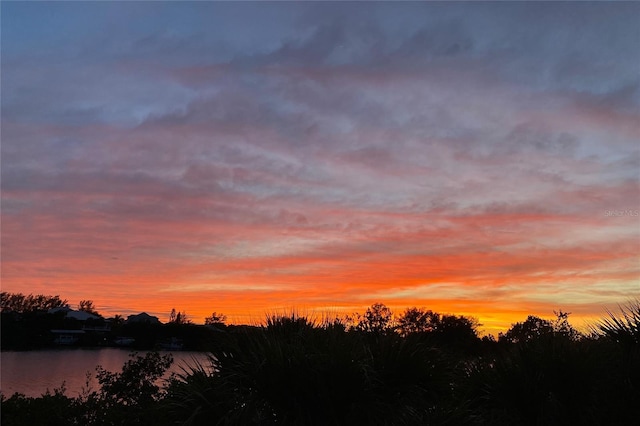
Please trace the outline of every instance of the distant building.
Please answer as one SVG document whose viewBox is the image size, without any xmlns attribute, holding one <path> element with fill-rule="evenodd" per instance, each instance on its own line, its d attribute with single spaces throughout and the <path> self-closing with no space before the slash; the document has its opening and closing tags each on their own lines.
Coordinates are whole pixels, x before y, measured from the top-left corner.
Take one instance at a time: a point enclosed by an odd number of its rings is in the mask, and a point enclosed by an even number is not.
<svg viewBox="0 0 640 426">
<path fill-rule="evenodd" d="M 83 311 L 77 311 L 67 307 L 61 307 L 48 310 L 48 314 L 56 314 L 60 313 L 66 320 L 70 319 L 75 321 L 65 321 L 64 326 L 72 328 L 70 329 L 54 329 L 50 330 L 53 336 L 53 343 L 59 345 L 68 345 L 85 344 L 98 345 L 105 340 L 106 333 L 110 331 L 110 325 L 104 322 L 100 316 Z"/>
<path fill-rule="evenodd" d="M 52 308 L 47 311 L 48 314 L 55 314 L 59 312 L 63 312 L 68 313 L 72 309 L 68 307 L 58 307 L 56 308 Z"/>
<path fill-rule="evenodd" d="M 96 315 L 83 311 L 77 311 L 67 307 L 61 307 L 59 308 L 55 308 L 47 310 L 49 314 L 54 314 L 60 312 L 65 312 L 65 318 L 75 319 L 81 321 L 85 321 L 90 319 L 94 319 L 96 320 L 101 318 Z"/>
<path fill-rule="evenodd" d="M 100 318 L 99 316 L 82 311 L 77 311 L 71 310 L 71 311 L 67 313 L 66 318 L 70 318 L 75 319 L 81 321 L 85 321 L 91 319 L 92 319 L 96 320 Z"/>
<path fill-rule="evenodd" d="M 53 339 L 54 344 L 61 345 L 72 345 L 78 342 L 85 333 L 85 331 L 81 330 L 62 330 L 54 329 L 50 331 L 54 336 L 54 341 Z"/>
<path fill-rule="evenodd" d="M 126 322 L 129 323 L 140 323 L 157 324 L 161 324 L 161 323 L 157 317 L 153 316 L 150 315 L 145 312 L 135 315 L 129 315 L 127 318 Z"/>
</svg>

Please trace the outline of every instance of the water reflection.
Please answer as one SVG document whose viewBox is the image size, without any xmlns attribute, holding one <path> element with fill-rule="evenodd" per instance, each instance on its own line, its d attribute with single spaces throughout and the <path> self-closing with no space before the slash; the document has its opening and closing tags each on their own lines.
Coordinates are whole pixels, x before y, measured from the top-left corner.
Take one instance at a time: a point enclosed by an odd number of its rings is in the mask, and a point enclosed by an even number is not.
<svg viewBox="0 0 640 426">
<path fill-rule="evenodd" d="M 19 352 L 0 352 L 0 389 L 7 398 L 15 392 L 19 392 L 29 396 L 39 396 L 48 389 L 52 392 L 54 388 L 59 388 L 64 382 L 68 396 L 77 396 L 85 385 L 87 372 L 91 373 L 92 379 L 91 383 L 95 391 L 99 387 L 95 377 L 95 367 L 100 364 L 104 369 L 115 372 L 121 371 L 122 366 L 130 357 L 130 351 L 114 348 L 92 349 L 47 350 Z M 171 372 L 181 373 L 181 368 L 200 362 L 208 366 L 205 352 L 173 352 L 174 362 L 165 377 L 168 377 Z M 164 354 L 170 352 L 160 352 Z"/>
</svg>

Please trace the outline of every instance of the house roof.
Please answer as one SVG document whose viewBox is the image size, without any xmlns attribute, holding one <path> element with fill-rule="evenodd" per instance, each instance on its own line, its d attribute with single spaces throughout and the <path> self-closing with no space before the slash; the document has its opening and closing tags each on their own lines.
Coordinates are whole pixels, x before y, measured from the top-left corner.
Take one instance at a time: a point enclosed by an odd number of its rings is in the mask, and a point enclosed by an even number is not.
<svg viewBox="0 0 640 426">
<path fill-rule="evenodd" d="M 142 313 L 134 315 L 129 315 L 127 318 L 127 322 L 137 322 L 160 323 L 159 319 L 157 317 L 153 316 L 150 315 L 145 312 L 142 312 Z"/>
<path fill-rule="evenodd" d="M 99 316 L 83 311 L 77 311 L 67 307 L 60 307 L 58 308 L 53 308 L 48 310 L 48 314 L 54 314 L 58 312 L 66 312 L 66 318 L 70 318 L 82 321 L 85 321 L 89 319 L 99 319 Z"/>
<path fill-rule="evenodd" d="M 100 318 L 97 315 L 91 314 L 87 312 L 81 311 L 76 311 L 72 310 L 67 313 L 66 318 L 71 318 L 83 321 L 90 319 L 96 319 Z"/>
</svg>

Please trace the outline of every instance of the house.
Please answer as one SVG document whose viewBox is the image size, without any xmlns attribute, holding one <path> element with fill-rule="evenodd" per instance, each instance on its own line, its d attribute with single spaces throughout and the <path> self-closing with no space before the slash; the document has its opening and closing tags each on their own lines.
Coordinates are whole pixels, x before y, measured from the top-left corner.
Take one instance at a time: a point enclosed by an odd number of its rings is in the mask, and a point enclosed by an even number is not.
<svg viewBox="0 0 640 426">
<path fill-rule="evenodd" d="M 159 345 L 162 350 L 169 351 L 174 351 L 181 350 L 184 348 L 184 344 L 182 340 L 175 337 L 170 337 L 172 338 L 161 341 Z"/>
<path fill-rule="evenodd" d="M 76 344 L 91 345 L 102 345 L 106 339 L 106 335 L 110 330 L 110 325 L 103 320 L 100 316 L 83 311 L 77 311 L 67 307 L 49 309 L 48 314 L 59 314 L 64 318 L 64 322 L 53 321 L 51 325 L 65 328 L 50 329 L 50 331 L 53 335 L 53 343 L 57 345 L 72 345 Z"/>
<path fill-rule="evenodd" d="M 77 311 L 67 307 L 61 307 L 57 308 L 53 308 L 46 311 L 50 314 L 55 314 L 59 312 L 65 312 L 65 318 L 74 319 L 81 321 L 85 321 L 91 319 L 97 320 L 101 318 L 97 315 L 91 314 L 87 312 L 83 311 Z"/>
<path fill-rule="evenodd" d="M 71 310 L 67 313 L 66 318 L 68 318 L 75 319 L 80 321 L 84 321 L 92 319 L 95 320 L 100 319 L 100 317 L 96 315 L 83 311 L 79 311 Z"/>
<path fill-rule="evenodd" d="M 142 312 L 142 313 L 134 315 L 129 315 L 127 318 L 126 323 L 138 323 L 157 324 L 161 324 L 161 323 L 157 317 L 153 316 L 150 315 L 145 312 Z"/>
<path fill-rule="evenodd" d="M 82 330 L 68 330 L 54 329 L 50 331 L 54 336 L 53 343 L 59 345 L 71 345 L 77 343 L 80 339 L 86 332 Z"/>
<path fill-rule="evenodd" d="M 134 342 L 135 344 L 135 338 L 124 336 L 119 336 L 114 339 L 113 342 L 116 346 L 131 346 Z"/>
</svg>

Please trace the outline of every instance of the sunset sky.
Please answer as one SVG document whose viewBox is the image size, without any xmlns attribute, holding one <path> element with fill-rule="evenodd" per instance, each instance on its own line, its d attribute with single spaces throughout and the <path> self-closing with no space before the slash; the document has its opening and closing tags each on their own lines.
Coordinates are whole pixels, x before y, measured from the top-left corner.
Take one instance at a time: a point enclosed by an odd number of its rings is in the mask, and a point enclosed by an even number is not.
<svg viewBox="0 0 640 426">
<path fill-rule="evenodd" d="M 598 317 L 640 293 L 640 3 L 354 3 L 2 2 L 1 274 L 3 291 L 59 295 L 73 304 L 91 298 L 104 316 L 148 312 L 166 321 L 173 306 L 200 324 L 211 311 L 225 312 L 233 322 L 259 322 L 265 313 L 294 308 L 307 313 L 353 313 L 381 301 L 398 313 L 410 306 L 478 317 L 487 332 L 500 331 L 529 314 L 551 317 L 554 310 L 570 311 L 573 324 Z"/>
</svg>

